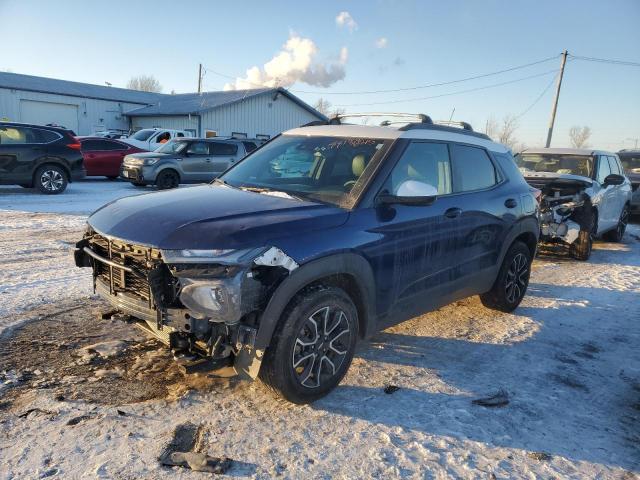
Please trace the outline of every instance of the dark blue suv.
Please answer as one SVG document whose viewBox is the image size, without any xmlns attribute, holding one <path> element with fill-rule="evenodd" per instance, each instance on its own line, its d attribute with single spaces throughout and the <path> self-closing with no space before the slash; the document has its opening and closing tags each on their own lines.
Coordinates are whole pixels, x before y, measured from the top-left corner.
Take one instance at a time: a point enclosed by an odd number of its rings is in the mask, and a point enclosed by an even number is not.
<svg viewBox="0 0 640 480">
<path fill-rule="evenodd" d="M 507 148 L 474 131 L 465 123 L 462 128 L 434 124 L 422 114 L 419 121 L 399 128 L 346 125 L 334 119 L 326 124 L 300 127 L 275 138 L 232 167 L 211 184 L 120 199 L 93 213 L 85 237 L 77 244 L 76 265 L 93 268 L 94 288 L 119 311 L 118 317 L 137 320 L 172 348 L 187 369 L 233 367 L 241 377 L 260 378 L 286 399 L 303 404 L 325 395 L 339 383 L 350 365 L 358 339 L 366 338 L 376 331 L 477 293 L 485 306 L 501 311 L 515 310 L 525 294 L 539 233 L 536 202 Z"/>
</svg>

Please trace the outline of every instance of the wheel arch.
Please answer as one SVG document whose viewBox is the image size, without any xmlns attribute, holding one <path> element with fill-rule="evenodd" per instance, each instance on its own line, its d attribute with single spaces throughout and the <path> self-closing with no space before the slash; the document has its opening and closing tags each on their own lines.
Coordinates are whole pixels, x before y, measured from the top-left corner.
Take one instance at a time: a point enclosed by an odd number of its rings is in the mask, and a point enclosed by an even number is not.
<svg viewBox="0 0 640 480">
<path fill-rule="evenodd" d="M 36 164 L 31 177 L 33 183 L 35 186 L 36 178 L 36 174 L 40 168 L 44 167 L 48 165 L 52 165 L 60 168 L 65 172 L 67 182 L 71 182 L 71 173 L 69 167 L 61 160 L 49 157 L 45 157 Z"/>
<path fill-rule="evenodd" d="M 315 283 L 322 283 L 342 288 L 352 299 L 358 312 L 359 332 L 361 338 L 366 338 L 375 332 L 376 319 L 375 308 L 375 285 L 373 271 L 367 260 L 361 256 L 353 253 L 342 253 L 321 258 L 302 265 L 292 272 L 278 287 L 269 300 L 261 316 L 253 349 L 249 352 L 245 349 L 236 358 L 234 366 L 240 376 L 256 378 L 265 352 L 269 346 L 274 333 L 284 311 L 298 292 Z"/>
</svg>

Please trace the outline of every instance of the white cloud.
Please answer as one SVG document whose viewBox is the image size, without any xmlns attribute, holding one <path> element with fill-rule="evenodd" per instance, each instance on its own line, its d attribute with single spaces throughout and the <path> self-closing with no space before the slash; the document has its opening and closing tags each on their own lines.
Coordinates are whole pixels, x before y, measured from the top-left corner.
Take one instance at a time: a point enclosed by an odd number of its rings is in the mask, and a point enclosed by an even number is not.
<svg viewBox="0 0 640 480">
<path fill-rule="evenodd" d="M 375 44 L 376 48 L 382 49 L 387 47 L 388 41 L 389 40 L 385 37 L 381 37 L 375 41 Z"/>
<path fill-rule="evenodd" d="M 336 24 L 340 27 L 347 27 L 351 33 L 358 28 L 358 25 L 353 18 L 350 13 L 346 11 L 341 11 L 337 16 L 335 20 Z"/>
<path fill-rule="evenodd" d="M 345 68 L 348 58 L 348 51 L 346 47 L 342 48 L 337 59 L 330 62 L 320 62 L 316 60 L 318 49 L 315 43 L 310 38 L 304 38 L 292 33 L 287 41 L 279 52 L 261 68 L 254 66 L 248 69 L 244 78 L 237 78 L 235 82 L 226 84 L 223 90 L 249 89 L 263 87 L 287 87 L 299 81 L 314 86 L 328 87 L 340 80 L 344 79 L 346 73 Z"/>
</svg>

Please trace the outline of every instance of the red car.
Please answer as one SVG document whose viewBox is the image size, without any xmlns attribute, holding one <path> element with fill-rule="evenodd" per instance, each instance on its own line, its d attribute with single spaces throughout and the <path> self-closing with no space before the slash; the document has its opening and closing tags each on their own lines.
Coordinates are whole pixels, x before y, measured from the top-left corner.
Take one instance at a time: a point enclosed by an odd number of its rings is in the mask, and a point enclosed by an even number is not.
<svg viewBox="0 0 640 480">
<path fill-rule="evenodd" d="M 88 176 L 105 176 L 113 180 L 119 176 L 121 166 L 124 156 L 129 154 L 142 152 L 146 151 L 141 149 L 117 140 L 98 137 L 78 137 L 81 144 L 81 151 L 83 155 L 84 163 Z"/>
</svg>

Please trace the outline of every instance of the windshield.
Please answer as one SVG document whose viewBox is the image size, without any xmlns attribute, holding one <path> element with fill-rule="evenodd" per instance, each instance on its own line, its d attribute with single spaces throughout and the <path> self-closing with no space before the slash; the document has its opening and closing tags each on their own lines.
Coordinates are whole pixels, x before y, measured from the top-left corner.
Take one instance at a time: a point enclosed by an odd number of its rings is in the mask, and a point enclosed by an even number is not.
<svg viewBox="0 0 640 480">
<path fill-rule="evenodd" d="M 593 170 L 593 157 L 584 155 L 546 154 L 523 153 L 517 155 L 515 158 L 517 164 L 523 174 L 534 172 L 547 172 L 563 174 L 572 174 L 587 177 L 591 177 Z"/>
<path fill-rule="evenodd" d="M 282 135 L 253 153 L 222 176 L 221 180 L 232 186 L 258 191 L 286 192 L 292 195 L 342 206 L 348 204 L 348 196 L 356 183 L 372 160 L 385 144 L 385 140 L 366 138 L 296 136 Z"/>
<path fill-rule="evenodd" d="M 135 133 L 131 138 L 136 139 L 134 140 L 144 141 L 148 140 L 155 132 L 155 130 L 151 129 L 144 129 Z"/>
<path fill-rule="evenodd" d="M 631 173 L 640 173 L 640 153 L 632 156 L 626 155 L 618 155 L 625 171 Z"/>
<path fill-rule="evenodd" d="M 155 150 L 155 152 L 162 153 L 169 153 L 169 154 L 182 152 L 185 149 L 189 142 L 185 141 L 172 140 L 164 144 L 163 144 Z"/>
</svg>

